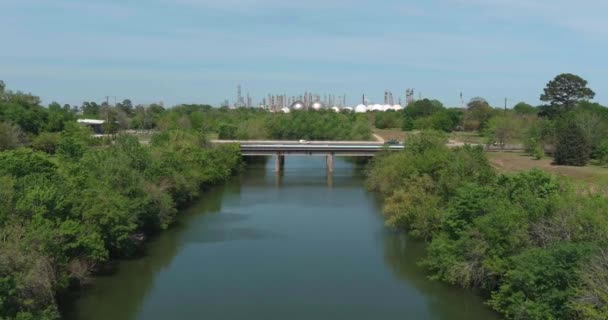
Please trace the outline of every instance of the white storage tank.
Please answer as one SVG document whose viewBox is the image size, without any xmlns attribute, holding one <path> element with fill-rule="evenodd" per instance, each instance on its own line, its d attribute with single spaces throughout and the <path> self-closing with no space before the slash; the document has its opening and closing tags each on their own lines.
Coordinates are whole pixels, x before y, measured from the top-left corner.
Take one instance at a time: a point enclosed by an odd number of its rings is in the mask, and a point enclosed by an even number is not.
<svg viewBox="0 0 608 320">
<path fill-rule="evenodd" d="M 357 113 L 363 113 L 367 112 L 367 106 L 364 105 L 364 104 L 360 104 L 356 106 L 354 111 Z"/>
</svg>

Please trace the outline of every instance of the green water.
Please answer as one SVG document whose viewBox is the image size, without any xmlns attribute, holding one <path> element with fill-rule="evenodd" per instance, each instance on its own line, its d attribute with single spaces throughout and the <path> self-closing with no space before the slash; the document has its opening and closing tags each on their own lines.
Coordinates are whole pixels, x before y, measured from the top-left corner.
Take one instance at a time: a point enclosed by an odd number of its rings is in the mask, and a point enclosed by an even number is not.
<svg viewBox="0 0 608 320">
<path fill-rule="evenodd" d="M 332 180 L 326 177 L 324 159 L 311 157 L 286 159 L 286 167 L 282 178 L 272 172 L 272 163 L 257 165 L 224 185 L 205 193 L 201 200 L 181 215 L 177 225 L 149 243 L 145 257 L 120 263 L 117 274 L 97 278 L 94 285 L 83 293 L 66 315 L 71 319 L 261 319 L 490 319 L 498 319 L 474 294 L 428 280 L 423 270 L 415 264 L 423 252 L 422 245 L 384 228 L 378 199 L 364 189 L 364 179 L 360 168 L 338 158 Z"/>
</svg>

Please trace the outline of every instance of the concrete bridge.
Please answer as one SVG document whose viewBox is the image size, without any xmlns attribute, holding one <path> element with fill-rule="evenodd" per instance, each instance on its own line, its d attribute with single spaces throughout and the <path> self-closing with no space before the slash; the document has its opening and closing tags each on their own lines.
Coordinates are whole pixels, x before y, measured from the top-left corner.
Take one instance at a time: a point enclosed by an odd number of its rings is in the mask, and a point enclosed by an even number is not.
<svg viewBox="0 0 608 320">
<path fill-rule="evenodd" d="M 242 156 L 274 156 L 275 160 L 275 172 L 279 172 L 283 169 L 285 156 L 326 156 L 327 169 L 330 173 L 334 170 L 334 156 L 355 157 L 371 157 L 382 151 L 396 151 L 403 150 L 403 145 L 387 145 L 378 142 L 362 141 L 302 141 L 248 140 L 213 140 L 212 142 L 217 144 L 228 143 L 239 143 Z"/>
</svg>

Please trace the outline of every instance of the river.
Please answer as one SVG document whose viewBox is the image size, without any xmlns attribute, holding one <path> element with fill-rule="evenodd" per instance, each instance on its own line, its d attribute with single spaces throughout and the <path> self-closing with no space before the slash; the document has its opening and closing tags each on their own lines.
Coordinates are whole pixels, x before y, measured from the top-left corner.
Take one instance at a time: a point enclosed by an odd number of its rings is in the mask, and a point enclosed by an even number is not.
<svg viewBox="0 0 608 320">
<path fill-rule="evenodd" d="M 277 177 L 272 171 L 273 163 L 253 165 L 242 174 L 223 185 L 206 192 L 197 203 L 181 214 L 175 226 L 147 244 L 145 257 L 120 262 L 116 273 L 96 278 L 94 285 L 83 292 L 67 313 L 67 318 L 76 320 L 169 319 L 291 319 L 450 319 L 500 319 L 497 315 L 488 309 L 480 298 L 469 292 L 428 280 L 426 274 L 416 263 L 423 253 L 423 245 L 384 228 L 379 200 L 364 188 L 364 178 L 361 167 L 338 158 L 331 180 L 326 177 L 324 159 L 312 157 L 287 157 L 283 176 Z"/>
</svg>

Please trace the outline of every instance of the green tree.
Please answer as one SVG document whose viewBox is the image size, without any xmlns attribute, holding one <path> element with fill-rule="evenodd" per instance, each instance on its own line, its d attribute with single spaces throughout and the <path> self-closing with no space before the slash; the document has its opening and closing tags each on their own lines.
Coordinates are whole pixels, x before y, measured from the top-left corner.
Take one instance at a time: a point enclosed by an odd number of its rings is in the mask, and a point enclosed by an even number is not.
<svg viewBox="0 0 608 320">
<path fill-rule="evenodd" d="M 480 97 L 476 97 L 471 99 L 467 105 L 467 109 L 464 114 L 463 125 L 464 123 L 464 129 L 472 131 L 477 130 L 484 130 L 488 122 L 495 112 L 490 106 L 488 102 L 484 99 Z"/>
<path fill-rule="evenodd" d="M 26 142 L 26 138 L 23 132 L 18 126 L 14 125 L 8 123 L 0 122 L 0 151 L 5 150 L 12 149 L 21 146 Z"/>
<path fill-rule="evenodd" d="M 100 115 L 100 108 L 101 108 L 97 103 L 93 102 L 83 102 L 81 109 L 84 117 L 87 118 L 98 118 Z"/>
<path fill-rule="evenodd" d="M 594 91 L 587 87 L 587 81 L 578 76 L 573 74 L 565 73 L 557 76 L 546 85 L 543 93 L 540 97 L 540 101 L 548 102 L 549 106 L 544 107 L 541 113 L 543 115 L 552 117 L 565 111 L 568 111 L 572 109 L 581 101 L 592 99 L 595 95 Z"/>
<path fill-rule="evenodd" d="M 594 153 L 594 157 L 598 160 L 601 165 L 608 165 L 608 139 L 603 139 L 599 144 Z"/>
<path fill-rule="evenodd" d="M 133 116 L 134 112 L 134 108 L 132 103 L 130 99 L 124 99 L 123 102 L 118 103 L 116 106 L 118 109 L 122 111 L 129 116 Z"/>
<path fill-rule="evenodd" d="M 32 140 L 32 149 L 45 152 L 49 154 L 54 154 L 60 141 L 61 137 L 60 133 L 43 132 Z"/>
<path fill-rule="evenodd" d="M 590 253 L 590 249 L 585 245 L 565 243 L 559 243 L 547 249 L 531 249 L 514 258 L 514 268 L 507 273 L 504 281 L 501 285 L 499 290 L 492 295 L 490 305 L 511 319 L 575 319 L 575 314 L 569 303 L 576 295 L 575 287 L 579 280 L 578 270 Z"/>
<path fill-rule="evenodd" d="M 417 118 L 429 116 L 435 113 L 444 109 L 443 105 L 439 101 L 435 100 L 423 99 L 421 100 L 417 100 L 411 103 L 404 109 L 404 113 L 414 119 L 419 119 Z"/>
<path fill-rule="evenodd" d="M 557 133 L 557 143 L 554 158 L 555 163 L 559 165 L 585 166 L 589 160 L 591 151 L 590 144 L 584 131 L 573 121 L 567 121 Z"/>
<path fill-rule="evenodd" d="M 504 115 L 500 116 L 497 116 L 490 119 L 484 132 L 488 144 L 498 144 L 502 149 L 506 145 L 520 138 L 523 130 L 524 130 L 522 122 L 516 117 L 509 115 Z"/>
<path fill-rule="evenodd" d="M 537 109 L 531 105 L 524 102 L 518 102 L 513 108 L 513 109 L 517 114 L 526 115 L 533 115 L 537 114 Z"/>
<path fill-rule="evenodd" d="M 403 130 L 401 131 L 412 131 L 414 128 L 414 121 L 412 117 L 406 114 L 405 114 L 403 118 L 402 125 L 401 129 Z"/>
<path fill-rule="evenodd" d="M 237 139 L 236 135 L 238 127 L 234 125 L 223 123 L 225 124 L 220 124 L 218 134 L 219 139 Z"/>
</svg>

